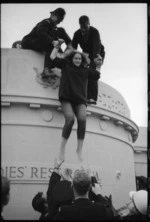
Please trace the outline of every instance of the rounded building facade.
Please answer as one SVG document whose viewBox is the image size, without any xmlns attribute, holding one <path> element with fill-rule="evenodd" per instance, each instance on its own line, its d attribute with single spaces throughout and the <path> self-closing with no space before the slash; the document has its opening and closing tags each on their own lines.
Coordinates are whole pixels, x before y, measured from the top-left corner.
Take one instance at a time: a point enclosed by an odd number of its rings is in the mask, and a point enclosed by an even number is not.
<svg viewBox="0 0 150 222">
<path fill-rule="evenodd" d="M 2 124 L 2 130 L 1 157 L 2 163 L 1 172 L 11 180 L 11 196 L 9 204 L 4 209 L 5 219 L 28 219 L 38 219 L 39 214 L 33 210 L 31 203 L 33 198 L 37 192 L 42 191 L 46 193 L 48 186 L 49 179 L 53 170 L 54 160 L 58 153 L 60 145 L 61 139 L 62 128 L 64 124 L 64 119 L 58 99 L 58 88 L 54 89 L 51 87 L 45 87 L 36 82 L 34 66 L 40 71 L 42 71 L 44 62 L 44 55 L 35 52 L 31 50 L 11 49 L 2 49 L 1 92 Z M 83 149 L 83 157 L 85 161 L 98 175 L 101 180 L 102 186 L 102 195 L 112 195 L 112 200 L 115 208 L 119 208 L 129 200 L 128 192 L 132 190 L 136 190 L 134 161 L 134 150 L 133 143 L 137 140 L 139 130 L 136 124 L 131 120 L 129 108 L 121 94 L 117 90 L 99 80 L 99 92 L 97 105 L 91 105 L 87 107 L 87 121 L 86 134 Z M 71 168 L 73 172 L 79 165 L 76 155 L 77 138 L 76 131 L 77 126 L 75 121 L 72 132 L 67 144 L 66 151 L 66 159 L 62 167 L 66 167 Z"/>
</svg>

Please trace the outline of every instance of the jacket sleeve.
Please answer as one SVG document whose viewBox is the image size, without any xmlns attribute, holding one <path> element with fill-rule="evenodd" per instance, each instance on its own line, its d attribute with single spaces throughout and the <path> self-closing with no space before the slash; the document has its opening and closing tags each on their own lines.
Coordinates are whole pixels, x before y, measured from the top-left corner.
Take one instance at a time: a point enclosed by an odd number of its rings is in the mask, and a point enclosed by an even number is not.
<svg viewBox="0 0 150 222">
<path fill-rule="evenodd" d="M 46 44 L 48 45 L 53 43 L 51 42 L 55 39 L 47 33 L 49 33 L 50 26 L 49 28 L 49 21 L 47 20 L 45 20 L 37 24 L 37 34 L 40 40 Z"/>
<path fill-rule="evenodd" d="M 100 194 L 98 194 L 97 196 L 96 194 L 95 202 L 97 202 L 102 203 L 105 207 L 107 216 L 108 217 L 106 218 L 110 220 L 114 218 L 114 212 L 112 206 L 106 198 Z"/>
<path fill-rule="evenodd" d="M 101 44 L 101 48 L 100 53 L 101 56 L 103 61 L 104 61 L 105 55 L 105 49 L 103 44 Z"/>
<path fill-rule="evenodd" d="M 58 29 L 58 34 L 59 38 L 61 38 L 65 41 L 66 45 L 70 44 L 71 43 L 71 39 L 67 33 L 66 32 L 64 28 L 60 27 Z"/>
<path fill-rule="evenodd" d="M 73 48 L 76 49 L 77 49 L 79 43 L 78 40 L 78 36 L 77 32 L 75 32 L 71 43 Z"/>
<path fill-rule="evenodd" d="M 65 65 L 65 59 L 61 59 L 56 57 L 57 58 L 53 59 L 53 65 L 58 68 L 62 69 Z"/>
<path fill-rule="evenodd" d="M 100 72 L 99 72 L 96 70 L 89 68 L 89 73 L 88 78 L 96 81 L 100 78 Z"/>
<path fill-rule="evenodd" d="M 49 204 L 51 201 L 52 191 L 55 185 L 60 181 L 61 177 L 60 175 L 54 172 L 53 172 L 50 178 L 49 183 L 48 189 L 47 192 L 47 200 Z"/>
<path fill-rule="evenodd" d="M 53 172 L 50 178 L 49 183 L 48 189 L 47 192 L 47 197 L 51 195 L 53 188 L 60 180 L 61 178 L 61 176 L 55 172 Z"/>
<path fill-rule="evenodd" d="M 97 54 L 100 54 L 101 46 L 101 41 L 99 31 L 96 29 L 94 29 L 92 34 L 93 36 L 93 51 L 92 55 L 93 53 L 93 58 L 97 57 Z"/>
<path fill-rule="evenodd" d="M 100 35 L 98 31 L 98 30 L 95 29 L 93 32 L 93 58 L 97 57 L 97 54 L 99 54 L 103 57 L 102 58 L 104 62 L 105 54 L 105 48 L 101 41 Z"/>
<path fill-rule="evenodd" d="M 107 203 L 107 200 L 104 198 L 106 197 L 104 197 L 100 194 L 99 194 L 95 196 L 95 200 L 96 202 Z"/>
</svg>

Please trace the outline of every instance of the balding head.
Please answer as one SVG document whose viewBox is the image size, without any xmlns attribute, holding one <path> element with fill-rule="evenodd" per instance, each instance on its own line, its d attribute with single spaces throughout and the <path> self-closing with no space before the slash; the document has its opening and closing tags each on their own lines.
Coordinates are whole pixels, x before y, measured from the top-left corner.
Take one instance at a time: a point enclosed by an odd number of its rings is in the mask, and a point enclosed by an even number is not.
<svg viewBox="0 0 150 222">
<path fill-rule="evenodd" d="M 82 169 L 80 170 L 76 170 L 74 174 L 73 181 L 73 187 L 76 193 L 82 196 L 83 195 L 85 195 L 90 190 L 91 182 L 91 178 L 88 170 Z"/>
</svg>

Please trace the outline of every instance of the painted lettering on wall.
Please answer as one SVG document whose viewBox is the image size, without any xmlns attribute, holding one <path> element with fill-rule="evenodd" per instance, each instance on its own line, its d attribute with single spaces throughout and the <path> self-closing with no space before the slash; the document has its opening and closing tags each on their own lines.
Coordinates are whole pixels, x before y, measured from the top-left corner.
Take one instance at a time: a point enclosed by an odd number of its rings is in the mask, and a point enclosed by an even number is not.
<svg viewBox="0 0 150 222">
<path fill-rule="evenodd" d="M 31 165 L 19 165 L 13 164 L 15 165 L 6 164 L 2 164 L 1 169 L 1 175 L 3 175 L 7 177 L 11 180 L 13 181 L 14 180 L 49 180 L 51 175 L 53 171 L 53 166 L 48 165 L 50 166 Z"/>
<path fill-rule="evenodd" d="M 50 178 L 53 171 L 53 164 L 35 164 L 8 163 L 2 163 L 1 170 L 1 175 L 8 177 L 11 181 L 12 182 L 17 183 L 32 182 L 38 183 L 44 182 L 48 183 Z M 95 167 L 92 169 L 93 175 L 97 178 L 97 182 L 101 180 L 99 175 L 101 175 L 102 169 L 100 168 Z M 71 177 L 73 177 L 74 172 L 78 167 L 75 165 L 67 165 L 64 167 L 63 165 L 62 168 L 67 168 L 71 174 Z"/>
</svg>

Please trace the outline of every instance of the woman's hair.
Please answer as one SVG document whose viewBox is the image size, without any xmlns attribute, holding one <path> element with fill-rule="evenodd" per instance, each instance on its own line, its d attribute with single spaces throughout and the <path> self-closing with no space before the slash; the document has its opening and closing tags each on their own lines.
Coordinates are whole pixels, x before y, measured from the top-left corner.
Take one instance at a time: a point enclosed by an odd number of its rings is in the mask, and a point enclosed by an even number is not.
<svg viewBox="0 0 150 222">
<path fill-rule="evenodd" d="M 81 56 L 81 61 L 82 59 L 81 66 L 82 67 L 88 66 L 86 65 L 90 63 L 89 62 L 88 60 L 84 54 L 76 50 L 71 51 L 70 53 L 66 58 L 67 61 L 71 64 L 72 64 L 73 56 L 74 58 L 75 54 L 80 54 Z"/>
</svg>

